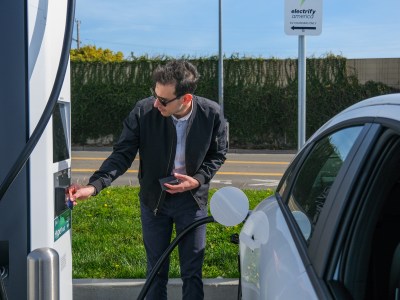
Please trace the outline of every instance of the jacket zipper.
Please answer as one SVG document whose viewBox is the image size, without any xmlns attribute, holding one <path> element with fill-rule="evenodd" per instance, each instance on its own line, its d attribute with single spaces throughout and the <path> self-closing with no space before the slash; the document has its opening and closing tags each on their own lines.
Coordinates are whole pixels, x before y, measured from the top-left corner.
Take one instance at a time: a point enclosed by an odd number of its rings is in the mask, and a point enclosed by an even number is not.
<svg viewBox="0 0 400 300">
<path fill-rule="evenodd" d="M 156 216 L 157 215 L 162 196 L 163 192 L 162 190 L 158 199 L 156 207 L 153 211 L 154 216 Z M 166 172 L 166 176 L 168 176 L 168 170 L 171 162 L 172 152 L 174 144 L 174 141 L 171 145 L 170 153 L 169 158 L 169 159 Z"/>
</svg>

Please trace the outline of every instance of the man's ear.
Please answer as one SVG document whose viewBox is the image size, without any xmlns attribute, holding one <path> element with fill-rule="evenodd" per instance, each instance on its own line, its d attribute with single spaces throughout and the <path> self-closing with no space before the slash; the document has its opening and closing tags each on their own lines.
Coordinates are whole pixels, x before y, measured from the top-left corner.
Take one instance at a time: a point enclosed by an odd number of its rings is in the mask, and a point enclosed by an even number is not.
<svg viewBox="0 0 400 300">
<path fill-rule="evenodd" d="M 184 102 L 187 103 L 191 102 L 193 98 L 193 95 L 191 94 L 186 94 L 182 97 L 184 97 Z"/>
</svg>

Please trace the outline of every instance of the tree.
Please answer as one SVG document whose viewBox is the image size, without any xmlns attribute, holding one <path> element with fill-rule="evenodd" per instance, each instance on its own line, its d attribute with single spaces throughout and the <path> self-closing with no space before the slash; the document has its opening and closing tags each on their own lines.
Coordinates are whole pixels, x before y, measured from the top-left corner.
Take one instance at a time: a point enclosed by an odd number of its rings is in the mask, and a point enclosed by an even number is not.
<svg viewBox="0 0 400 300">
<path fill-rule="evenodd" d="M 71 49 L 70 53 L 70 57 L 71 61 L 92 62 L 120 62 L 124 60 L 123 52 L 118 51 L 116 53 L 109 49 L 96 48 L 98 47 L 92 45 L 88 45 L 77 49 Z"/>
</svg>

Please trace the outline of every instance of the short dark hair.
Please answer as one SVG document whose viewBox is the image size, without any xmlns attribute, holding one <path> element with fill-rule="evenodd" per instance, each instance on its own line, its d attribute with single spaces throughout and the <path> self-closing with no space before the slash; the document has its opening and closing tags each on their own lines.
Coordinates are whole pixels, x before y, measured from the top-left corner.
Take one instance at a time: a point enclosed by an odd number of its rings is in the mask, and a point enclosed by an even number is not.
<svg viewBox="0 0 400 300">
<path fill-rule="evenodd" d="M 196 89 L 198 80 L 200 76 L 195 66 L 189 62 L 185 60 L 172 60 L 163 65 L 158 66 L 154 71 L 152 75 L 154 87 L 156 83 L 164 85 L 171 84 L 175 84 L 175 96 L 181 96 L 189 93 L 192 94 Z"/>
</svg>

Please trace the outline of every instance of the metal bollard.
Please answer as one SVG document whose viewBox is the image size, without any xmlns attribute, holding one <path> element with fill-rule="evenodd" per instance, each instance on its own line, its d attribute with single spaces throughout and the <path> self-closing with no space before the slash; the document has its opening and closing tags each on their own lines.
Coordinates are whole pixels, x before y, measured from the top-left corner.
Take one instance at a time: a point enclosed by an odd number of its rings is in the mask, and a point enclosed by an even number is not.
<svg viewBox="0 0 400 300">
<path fill-rule="evenodd" d="M 59 280 L 60 276 L 59 271 L 59 256 L 56 250 L 49 248 L 39 248 L 30 253 L 27 258 L 27 262 L 28 300 L 59 300 L 60 296 L 60 284 Z"/>
</svg>

